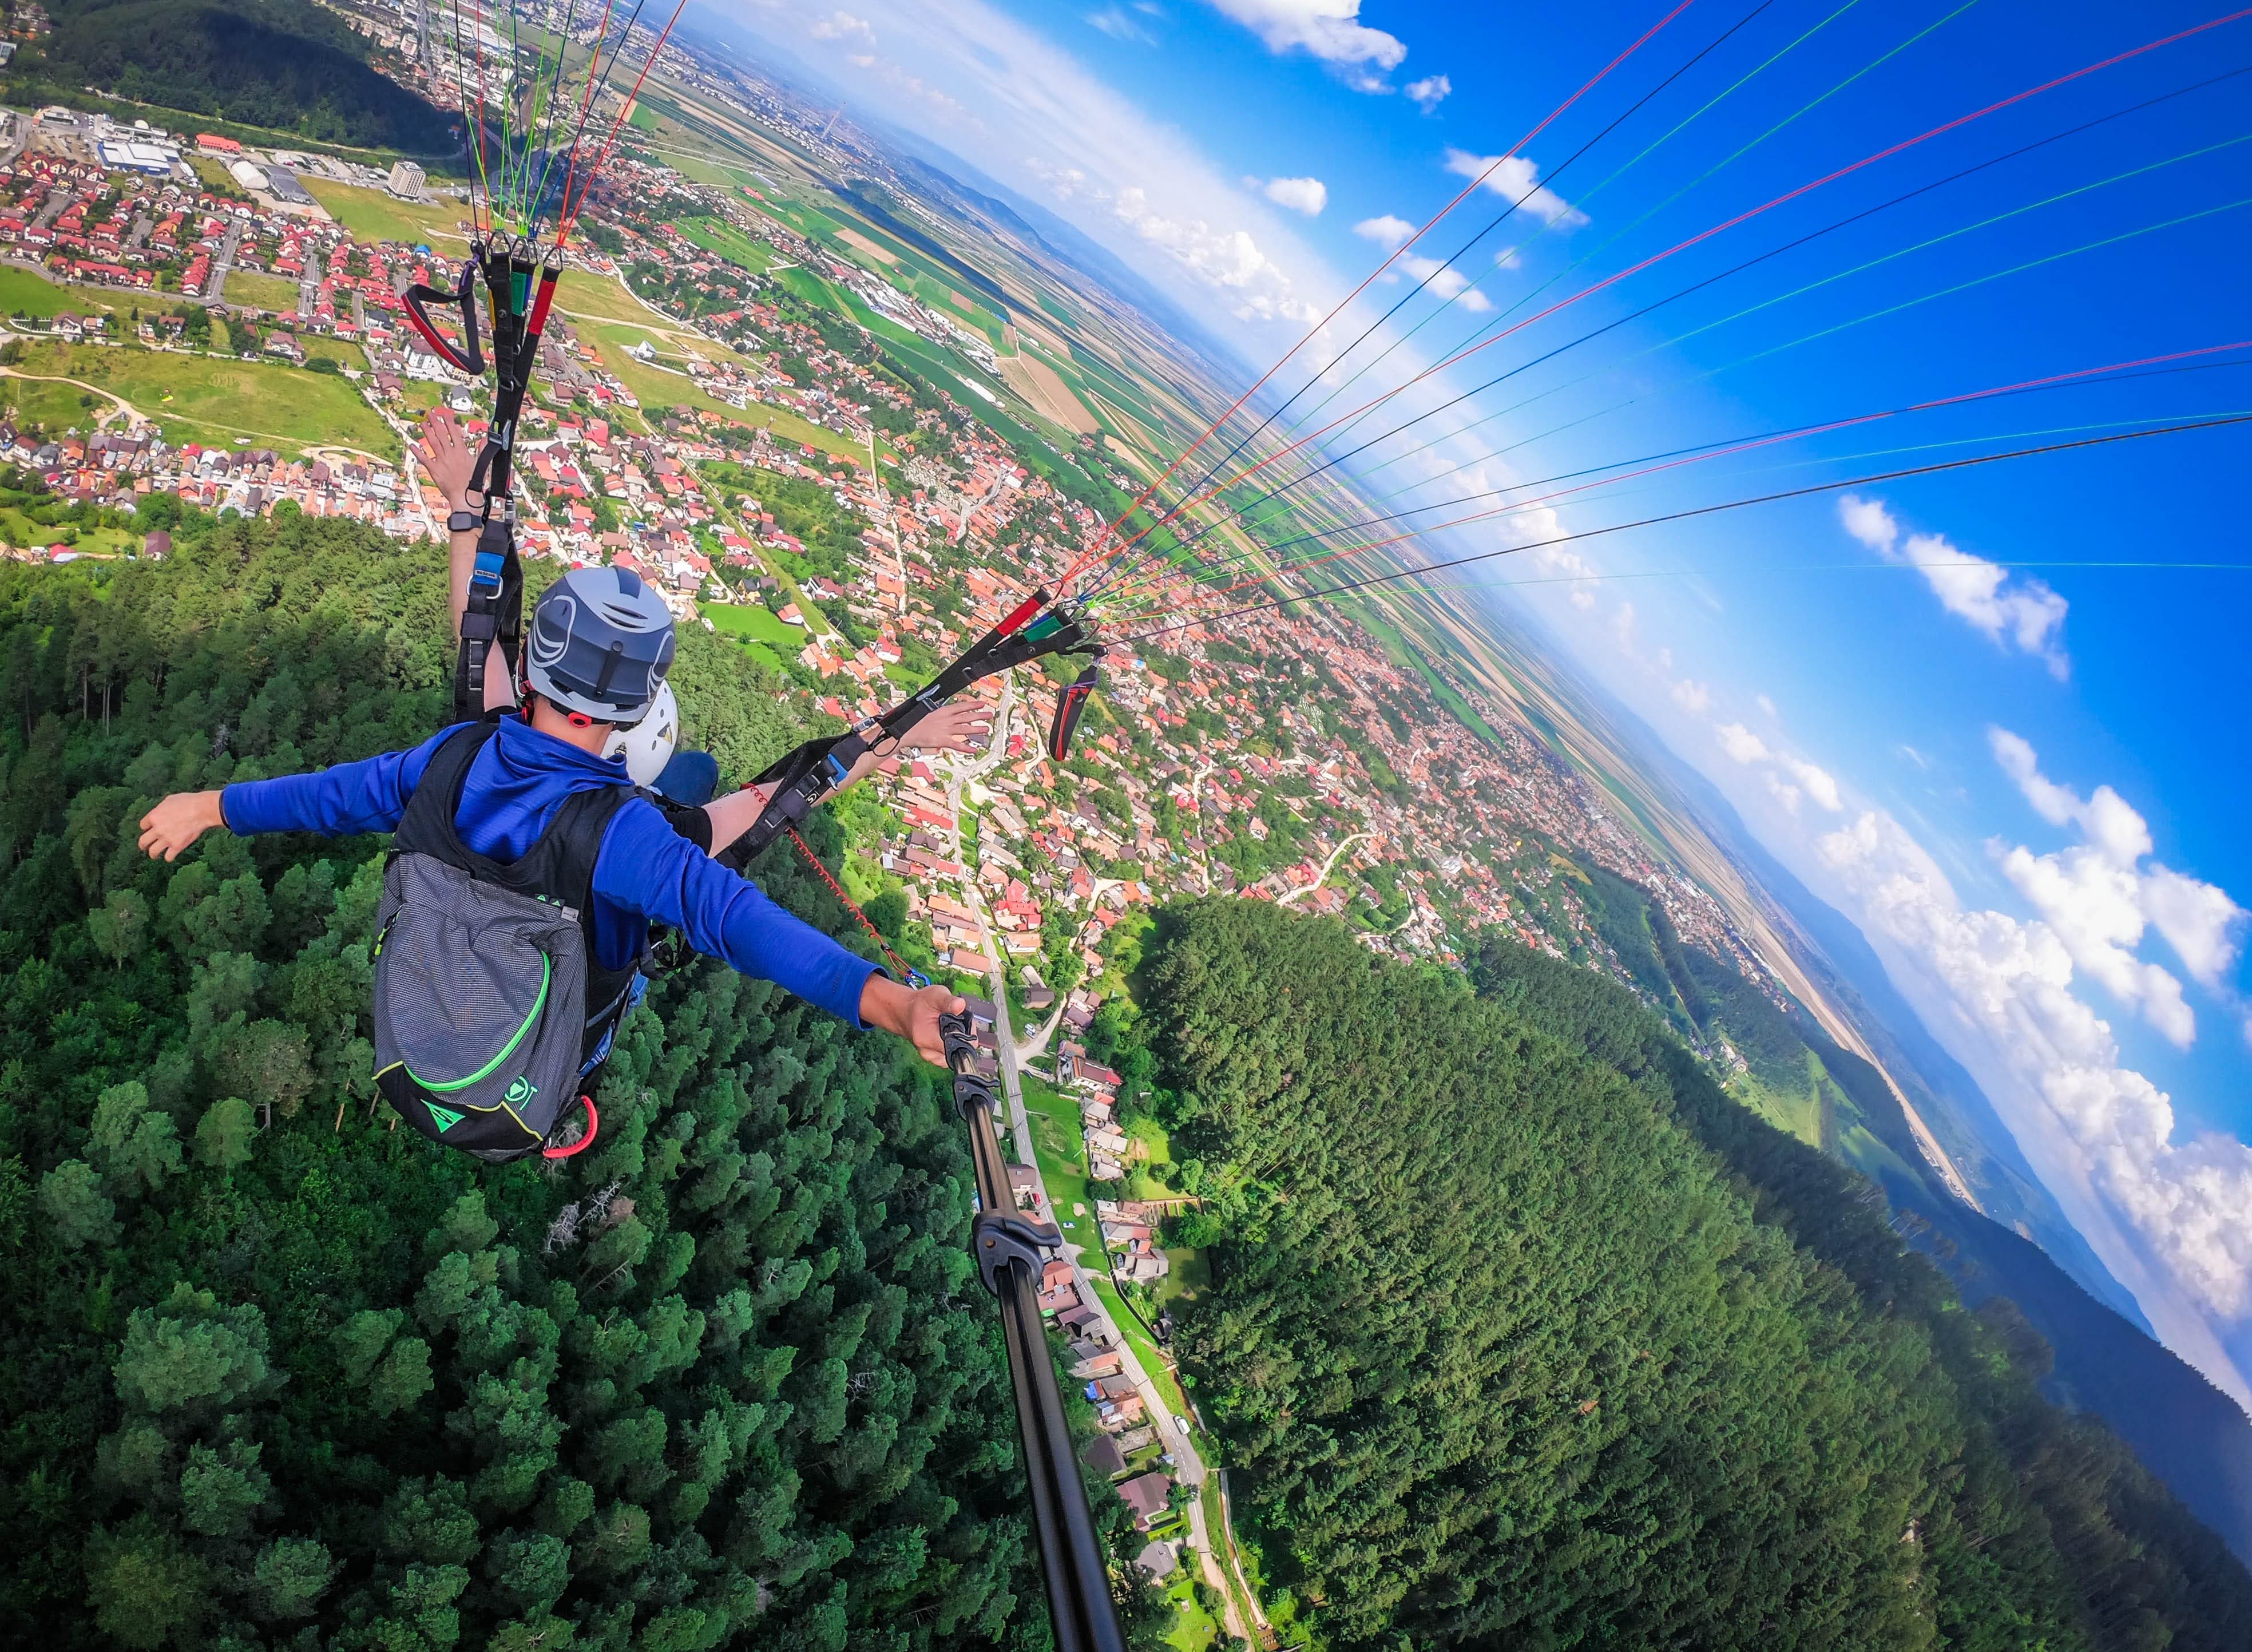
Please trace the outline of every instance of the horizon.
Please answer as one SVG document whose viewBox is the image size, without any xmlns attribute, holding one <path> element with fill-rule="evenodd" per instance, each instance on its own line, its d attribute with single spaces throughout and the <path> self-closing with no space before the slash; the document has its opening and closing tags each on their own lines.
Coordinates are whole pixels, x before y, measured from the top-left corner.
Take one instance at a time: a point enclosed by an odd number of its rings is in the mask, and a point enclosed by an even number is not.
<svg viewBox="0 0 2252 1652">
<path fill-rule="evenodd" d="M 1849 491 L 1483 565 L 1442 581 L 1535 628 L 1726 795 L 1764 847 L 1859 928 L 1929 1032 L 1976 1076 L 2050 1195 L 2173 1349 L 2252 1406 L 2252 1029 L 2241 981 L 2247 852 L 2231 825 L 2252 742 L 2228 710 L 2235 582 L 2225 480 L 2242 428 L 2186 434 Z M 1045 10 L 980 2 L 912 15 L 885 3 L 787 17 L 760 6 L 715 8 L 835 89 L 857 117 L 945 150 L 1126 262 L 1253 380 L 1389 253 L 1386 273 L 1274 377 L 1270 408 L 1326 366 L 1313 429 L 1474 339 L 1866 155 L 2210 20 L 2179 4 L 2137 13 L 1935 5 L 1910 17 L 1650 6 L 1490 24 L 1429 7 L 1225 0 Z M 2252 240 L 2232 178 L 2247 138 L 2230 101 L 2244 24 L 2135 54 L 1889 157 L 1601 291 L 1389 403 L 1353 436 L 1394 427 L 1582 331 L 1617 324 L 1587 352 L 1483 395 L 1350 465 L 1362 496 L 1400 491 L 1399 511 L 1703 443 L 1732 442 L 2126 363 L 2110 375 L 1904 415 L 1653 480 L 1427 540 L 1434 561 L 1805 483 L 2236 413 L 2243 356 L 2221 296 Z M 1378 475 L 1368 468 L 1474 418 L 1484 422 Z M 1325 360 L 1406 296 L 1396 320 L 1335 367 Z M 1442 268 L 1499 206 L 1523 197 L 1513 220 Z M 2137 501 L 2129 540 L 2082 498 Z M 1714 275 L 1723 278 L 1647 321 L 1630 313 Z M 1512 141 L 1580 88 L 1585 94 L 1519 152 Z M 1734 265 L 1819 232 L 1821 238 L 1730 277 Z M 1661 21 L 1665 25 L 1590 88 L 1588 78 Z M 1471 196 L 1420 239 L 1407 238 L 1465 188 Z"/>
</svg>

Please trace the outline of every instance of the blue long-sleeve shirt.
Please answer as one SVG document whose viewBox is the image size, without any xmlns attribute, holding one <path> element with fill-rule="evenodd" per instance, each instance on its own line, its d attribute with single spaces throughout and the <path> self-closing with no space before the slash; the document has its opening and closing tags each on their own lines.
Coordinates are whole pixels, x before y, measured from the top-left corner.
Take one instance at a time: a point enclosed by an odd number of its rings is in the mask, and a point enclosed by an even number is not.
<svg viewBox="0 0 2252 1652">
<path fill-rule="evenodd" d="M 635 956 L 649 920 L 680 929 L 692 945 L 749 975 L 770 980 L 858 1028 L 860 993 L 875 966 L 773 903 L 757 889 L 679 835 L 654 805 L 636 798 L 616 811 L 605 833 L 594 870 L 592 910 L 597 959 L 606 968 L 622 967 Z M 496 861 L 514 861 L 527 853 L 564 802 L 579 791 L 628 783 L 622 763 L 607 762 L 512 718 L 503 721 L 469 767 L 455 824 L 469 847 Z M 237 784 L 222 791 L 221 814 L 239 834 L 300 829 L 331 836 L 395 829 L 436 748 L 455 730 L 448 728 L 416 748 L 337 765 L 316 773 Z"/>
</svg>

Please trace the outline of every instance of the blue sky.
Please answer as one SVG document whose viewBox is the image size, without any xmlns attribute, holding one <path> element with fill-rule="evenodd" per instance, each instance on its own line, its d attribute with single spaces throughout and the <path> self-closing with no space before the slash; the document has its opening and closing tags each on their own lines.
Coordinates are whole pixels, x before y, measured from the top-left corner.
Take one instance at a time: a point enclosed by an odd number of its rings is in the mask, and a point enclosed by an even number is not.
<svg viewBox="0 0 2252 1652">
<path fill-rule="evenodd" d="M 2252 581 L 2240 499 L 2252 437 L 2228 429 L 1906 480 L 1482 563 L 1562 645 L 1731 795 L 1764 841 L 1862 926 L 1936 1033 L 1977 1073 L 2060 1202 L 2176 1349 L 2243 1399 L 2252 1361 L 2252 1028 L 2241 955 L 2252 880 L 2245 622 Z M 1413 505 L 1665 451 L 2250 338 L 2252 76 L 2186 89 L 2252 62 L 2252 19 L 2102 69 L 1840 178 L 1539 320 L 1371 415 L 1371 435 L 1607 322 L 1616 329 L 1365 456 L 1364 467 L 1485 413 L 1499 417 L 1369 479 Z M 1668 3 L 1505 9 L 1314 0 L 1083 0 L 1077 5 L 876 0 L 827 10 L 738 3 L 733 12 L 881 112 L 1071 220 L 1166 290 L 1243 362 L 1264 369 L 1418 224 L 1668 10 Z M 1546 186 L 1505 225 L 1431 289 L 1330 375 L 1332 385 L 1409 324 L 1441 312 L 1321 415 L 1346 411 L 1504 313 L 1513 323 L 1748 209 L 1941 123 L 2225 10 L 1997 0 L 1697 0 L 1494 176 Z M 2252 408 L 2252 350 L 2166 363 L 2185 370 L 1931 409 L 1655 475 L 1434 538 L 1429 554 L 1465 554 L 1672 509 L 1950 457 Z M 1292 387 L 1387 306 L 1505 205 L 1481 188 L 1276 380 Z M 1853 213 L 1885 208 L 1637 320 L 1630 311 Z M 1894 206 L 1894 197 L 1996 161 Z"/>
</svg>

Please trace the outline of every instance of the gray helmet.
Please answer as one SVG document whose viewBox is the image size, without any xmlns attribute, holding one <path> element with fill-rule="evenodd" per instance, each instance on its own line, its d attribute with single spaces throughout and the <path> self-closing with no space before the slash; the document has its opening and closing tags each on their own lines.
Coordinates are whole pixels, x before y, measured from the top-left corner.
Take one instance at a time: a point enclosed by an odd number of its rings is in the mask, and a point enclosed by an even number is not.
<svg viewBox="0 0 2252 1652">
<path fill-rule="evenodd" d="M 526 640 L 526 675 L 532 688 L 562 708 L 608 722 L 636 723 L 651 704 L 673 661 L 676 645 L 672 618 L 657 592 L 629 570 L 605 568 L 573 569 L 544 593 L 532 611 Z"/>
</svg>

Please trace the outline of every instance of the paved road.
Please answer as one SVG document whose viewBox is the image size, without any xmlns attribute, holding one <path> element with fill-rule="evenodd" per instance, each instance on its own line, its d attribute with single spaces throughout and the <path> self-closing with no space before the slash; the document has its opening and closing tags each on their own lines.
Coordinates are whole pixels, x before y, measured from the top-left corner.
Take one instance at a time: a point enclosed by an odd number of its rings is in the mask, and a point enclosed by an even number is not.
<svg viewBox="0 0 2252 1652">
<path fill-rule="evenodd" d="M 317 306 L 323 270 L 318 254 L 309 251 L 306 254 L 298 289 L 298 316 L 308 322 L 313 317 Z"/>
<path fill-rule="evenodd" d="M 1040 1209 L 1060 1225 L 1067 1217 L 1080 1225 L 1064 1231 L 1064 1255 L 1072 1264 L 1081 1300 L 1107 1321 L 1111 1345 L 1120 1353 L 1124 1372 L 1140 1393 L 1147 1413 L 1172 1459 L 1175 1477 L 1193 1489 L 1201 1486 L 1206 1472 L 1200 1457 L 1097 1294 L 1080 1256 L 1089 1247 L 1098 1258 L 1104 1257 L 1098 1237 L 1095 1246 L 1083 1247 L 1074 1235 L 1096 1232 L 1095 1212 L 1057 1211 L 1043 1183 L 1039 1193 Z M 1020 1081 L 1020 1060 L 1010 1017 L 1004 965 L 994 958 L 988 987 L 995 1008 L 996 1040 L 1009 1126 L 1020 1163 L 1037 1168 L 1038 1161 Z M 1009 679 L 1004 678 L 1004 697 L 986 752 L 976 760 L 950 759 L 949 798 L 958 824 L 962 779 L 986 771 L 1005 754 L 1007 725 L 1014 691 Z M 988 937 L 997 933 L 976 878 L 964 876 L 963 886 Z M 1202 1543 L 1201 1515 L 1192 1516 L 1192 1530 Z"/>
<path fill-rule="evenodd" d="M 1374 835 L 1367 832 L 1357 832 L 1350 834 L 1331 851 L 1313 882 L 1288 890 L 1277 899 L 1276 905 L 1285 905 L 1324 886 L 1341 855 L 1353 842 Z"/>
<path fill-rule="evenodd" d="M 243 234 L 241 220 L 230 218 L 219 250 L 213 259 L 212 271 L 206 287 L 207 301 L 213 303 L 224 303 L 225 282 L 232 271 L 233 261 Z"/>
</svg>

